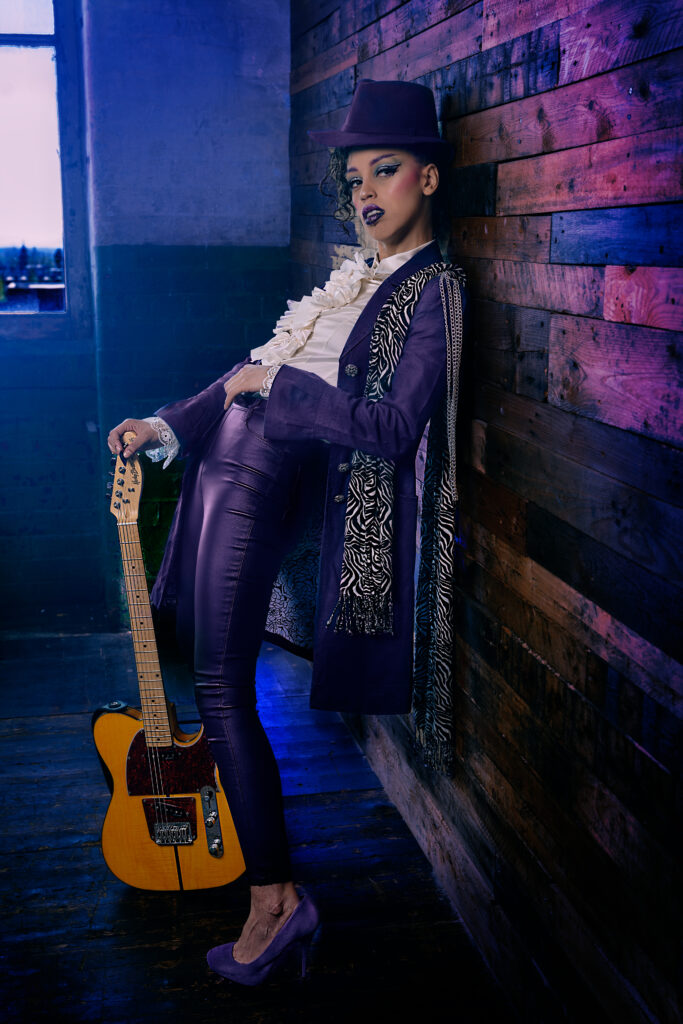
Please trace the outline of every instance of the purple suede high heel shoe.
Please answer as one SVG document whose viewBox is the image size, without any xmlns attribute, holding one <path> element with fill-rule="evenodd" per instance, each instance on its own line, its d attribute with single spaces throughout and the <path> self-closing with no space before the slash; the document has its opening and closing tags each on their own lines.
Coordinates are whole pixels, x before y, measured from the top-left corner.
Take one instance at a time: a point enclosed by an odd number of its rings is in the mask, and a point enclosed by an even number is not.
<svg viewBox="0 0 683 1024">
<path fill-rule="evenodd" d="M 234 941 L 211 948 L 207 954 L 207 961 L 210 968 L 224 977 L 243 985 L 254 986 L 261 984 L 274 972 L 283 965 L 288 955 L 296 951 L 301 955 L 301 978 L 305 977 L 307 952 L 319 922 L 318 911 L 309 896 L 302 892 L 301 901 L 267 947 L 259 957 L 248 963 L 241 963 L 235 960 L 233 954 Z"/>
</svg>

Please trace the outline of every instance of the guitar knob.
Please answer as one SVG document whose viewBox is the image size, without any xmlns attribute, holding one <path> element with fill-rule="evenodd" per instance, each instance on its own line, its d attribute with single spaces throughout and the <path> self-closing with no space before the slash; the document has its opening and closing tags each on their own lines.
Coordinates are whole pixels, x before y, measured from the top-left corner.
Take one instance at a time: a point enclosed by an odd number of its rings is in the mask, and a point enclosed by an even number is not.
<svg viewBox="0 0 683 1024">
<path fill-rule="evenodd" d="M 212 811 L 205 817 L 205 825 L 208 827 L 212 827 L 217 819 L 217 811 Z"/>
<path fill-rule="evenodd" d="M 220 839 L 216 837 L 211 843 L 209 847 L 211 853 L 216 853 L 222 851 L 222 843 Z"/>
</svg>

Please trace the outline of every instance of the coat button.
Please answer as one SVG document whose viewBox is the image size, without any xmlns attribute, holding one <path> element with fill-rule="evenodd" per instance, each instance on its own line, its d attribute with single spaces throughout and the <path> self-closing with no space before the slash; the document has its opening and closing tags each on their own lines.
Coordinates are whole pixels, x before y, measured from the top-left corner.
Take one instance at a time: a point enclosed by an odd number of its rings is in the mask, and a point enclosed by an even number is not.
<svg viewBox="0 0 683 1024">
<path fill-rule="evenodd" d="M 338 465 L 337 470 L 341 473 L 345 473 L 349 472 L 350 468 L 350 464 L 347 462 L 343 462 Z"/>
<path fill-rule="evenodd" d="M 355 377 L 358 373 L 358 367 L 354 364 L 347 364 L 344 369 L 345 374 L 350 377 Z"/>
<path fill-rule="evenodd" d="M 338 494 L 334 496 L 334 501 L 337 503 L 341 503 L 345 501 L 345 496 L 342 494 Z"/>
</svg>

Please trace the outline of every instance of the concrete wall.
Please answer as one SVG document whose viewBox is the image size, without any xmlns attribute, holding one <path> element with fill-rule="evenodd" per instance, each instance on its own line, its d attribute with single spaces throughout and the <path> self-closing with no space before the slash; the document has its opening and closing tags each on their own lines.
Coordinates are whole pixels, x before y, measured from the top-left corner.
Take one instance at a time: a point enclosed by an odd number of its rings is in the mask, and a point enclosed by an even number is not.
<svg viewBox="0 0 683 1024">
<path fill-rule="evenodd" d="M 86 72 L 91 158 L 92 240 L 94 245 L 287 246 L 289 237 L 288 98 L 289 47 L 288 5 L 280 0 L 265 0 L 257 5 L 241 0 L 202 0 L 86 0 Z"/>
<path fill-rule="evenodd" d="M 6 444 L 0 514 L 0 535 L 8 555 L 2 580 L 3 623 L 83 628 L 118 623 L 121 603 L 115 531 L 103 492 L 109 461 L 102 442 L 109 428 L 126 415 L 147 415 L 164 402 L 199 390 L 268 336 L 286 301 L 289 248 L 289 4 L 280 0 L 264 0 L 258 6 L 239 0 L 81 0 L 84 27 L 78 29 L 79 0 L 63 8 L 74 44 L 65 63 L 72 80 L 61 116 L 85 124 L 70 153 L 62 147 L 63 161 L 87 154 L 87 211 L 66 209 L 66 221 L 78 220 L 81 238 L 89 231 L 89 255 L 79 259 L 70 281 L 90 291 L 68 337 L 55 335 L 28 315 L 10 333 L 8 320 L 0 320 L 3 349 L 1 428 Z M 146 491 L 172 500 L 179 472 L 163 475 L 150 462 Z"/>
<path fill-rule="evenodd" d="M 119 624 L 121 608 L 116 532 L 102 493 L 108 462 L 102 441 L 107 431 L 126 415 L 147 416 L 164 402 L 199 390 L 268 336 L 285 303 L 289 246 L 289 4 L 268 0 L 256 7 L 246 2 L 162 0 L 140 4 L 131 0 L 85 0 L 83 43 L 88 165 L 88 198 L 94 293 L 94 337 L 82 357 L 78 391 L 67 398 L 68 417 L 91 424 L 80 470 L 90 482 L 87 509 L 82 510 L 91 540 L 81 584 L 74 580 L 74 552 L 51 568 L 58 581 L 50 595 L 55 614 L 72 622 Z M 149 463 L 144 495 L 159 495 L 161 520 L 170 514 L 180 470 L 164 475 Z M 52 370 L 52 388 L 59 389 L 70 362 Z"/>
</svg>

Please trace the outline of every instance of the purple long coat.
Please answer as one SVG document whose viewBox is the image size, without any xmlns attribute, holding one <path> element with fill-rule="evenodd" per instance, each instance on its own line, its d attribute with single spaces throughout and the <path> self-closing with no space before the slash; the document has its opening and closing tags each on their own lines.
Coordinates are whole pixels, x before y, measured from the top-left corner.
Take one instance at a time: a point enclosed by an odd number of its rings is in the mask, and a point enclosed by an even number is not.
<svg viewBox="0 0 683 1024">
<path fill-rule="evenodd" d="M 417 450 L 430 415 L 443 394 L 446 381 L 446 340 L 438 277 L 426 284 L 414 312 L 390 391 L 378 402 L 372 404 L 363 397 L 369 358 L 370 339 L 377 314 L 391 293 L 407 276 L 442 258 L 435 241 L 383 281 L 360 315 L 340 356 L 336 388 L 315 374 L 284 364 L 277 376 L 266 406 L 265 437 L 274 440 L 322 439 L 330 444 L 316 598 L 310 604 L 313 650 L 312 708 L 379 714 L 410 711 L 412 683 L 417 504 L 415 463 Z M 338 599 L 344 537 L 345 501 L 335 500 L 348 488 L 348 468 L 354 448 L 395 460 L 393 584 L 394 588 L 394 634 L 352 636 L 325 626 Z M 193 485 L 204 442 L 223 414 L 224 382 L 244 364 L 245 360 L 197 396 L 168 405 L 158 411 L 181 439 L 182 451 L 192 456 L 183 478 L 183 488 L 152 599 L 156 605 L 166 604 L 183 581 L 175 579 L 178 554 L 185 532 L 196 528 L 184 513 L 183 496 Z M 287 631 L 277 628 L 277 612 L 272 603 L 268 634 L 277 642 L 280 633 L 288 646 Z"/>
</svg>

